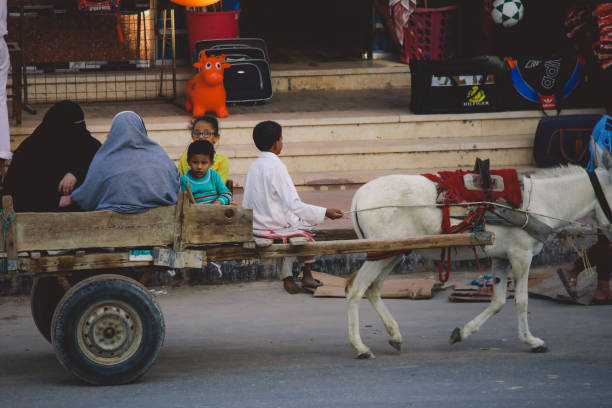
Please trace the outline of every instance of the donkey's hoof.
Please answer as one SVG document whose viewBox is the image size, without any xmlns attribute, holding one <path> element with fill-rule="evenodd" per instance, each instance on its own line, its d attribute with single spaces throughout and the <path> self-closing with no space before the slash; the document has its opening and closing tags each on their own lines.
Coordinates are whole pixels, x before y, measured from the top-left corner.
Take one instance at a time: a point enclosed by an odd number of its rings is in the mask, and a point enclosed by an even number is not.
<svg viewBox="0 0 612 408">
<path fill-rule="evenodd" d="M 402 342 L 399 341 L 389 340 L 389 344 L 395 349 L 399 352 L 401 352 L 402 346 Z"/>
<path fill-rule="evenodd" d="M 363 353 L 362 353 L 357 356 L 358 359 L 375 359 L 375 355 L 370 351 L 368 351 Z"/>
<path fill-rule="evenodd" d="M 531 349 L 532 352 L 537 353 L 543 353 L 548 351 L 548 347 L 544 346 L 546 345 L 540 345 L 542 346 L 535 347 Z"/>
<path fill-rule="evenodd" d="M 450 339 L 450 343 L 453 344 L 457 343 L 461 341 L 462 341 L 461 333 L 461 329 L 459 328 L 455 328 L 451 334 Z"/>
</svg>

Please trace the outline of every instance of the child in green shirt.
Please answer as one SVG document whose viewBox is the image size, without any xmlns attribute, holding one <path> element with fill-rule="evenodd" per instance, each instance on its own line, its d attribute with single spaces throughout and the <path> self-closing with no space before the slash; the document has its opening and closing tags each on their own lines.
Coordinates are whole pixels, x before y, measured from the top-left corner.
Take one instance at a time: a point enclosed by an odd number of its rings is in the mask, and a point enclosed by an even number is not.
<svg viewBox="0 0 612 408">
<path fill-rule="evenodd" d="M 206 140 L 197 140 L 190 144 L 187 153 L 187 160 L 190 170 L 180 177 L 181 190 L 187 191 L 187 182 L 189 186 L 196 203 L 215 204 L 219 204 L 228 205 L 232 200 L 232 194 L 223 182 L 219 174 L 211 168 L 214 162 L 215 152 L 213 145 Z"/>
</svg>

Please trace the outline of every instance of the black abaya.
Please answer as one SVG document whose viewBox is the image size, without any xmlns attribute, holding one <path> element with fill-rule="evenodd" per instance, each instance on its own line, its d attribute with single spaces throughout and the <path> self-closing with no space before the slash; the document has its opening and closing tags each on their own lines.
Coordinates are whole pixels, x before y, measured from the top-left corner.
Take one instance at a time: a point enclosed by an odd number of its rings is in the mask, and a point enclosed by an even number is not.
<svg viewBox="0 0 612 408">
<path fill-rule="evenodd" d="M 66 100 L 58 103 L 51 107 L 45 115 L 42 122 L 35 130 L 15 151 L 5 179 L 5 194 L 12 194 L 15 210 L 19 212 L 37 212 L 60 211 L 59 202 L 61 194 L 58 190 L 59 183 L 67 173 L 71 173 L 77 178 L 76 189 L 84 180 L 91 161 L 101 144 L 97 139 L 93 138 L 85 126 L 83 109 L 75 102 Z"/>
</svg>

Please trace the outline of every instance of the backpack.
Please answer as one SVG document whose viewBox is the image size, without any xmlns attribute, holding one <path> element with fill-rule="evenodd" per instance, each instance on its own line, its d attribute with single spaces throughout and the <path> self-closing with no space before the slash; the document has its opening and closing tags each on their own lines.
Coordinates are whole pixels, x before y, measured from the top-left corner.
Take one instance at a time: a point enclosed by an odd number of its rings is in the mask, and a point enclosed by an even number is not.
<svg viewBox="0 0 612 408">
<path fill-rule="evenodd" d="M 556 109 L 558 114 L 563 107 L 575 107 L 589 105 L 595 101 L 589 102 L 589 98 L 585 89 L 589 79 L 585 76 L 586 62 L 581 56 L 575 57 L 563 56 L 544 59 L 525 58 L 515 59 L 507 57 L 505 59 L 509 69 L 512 84 L 508 102 L 510 109 L 528 109 L 537 107 L 542 110 L 549 109 Z"/>
</svg>

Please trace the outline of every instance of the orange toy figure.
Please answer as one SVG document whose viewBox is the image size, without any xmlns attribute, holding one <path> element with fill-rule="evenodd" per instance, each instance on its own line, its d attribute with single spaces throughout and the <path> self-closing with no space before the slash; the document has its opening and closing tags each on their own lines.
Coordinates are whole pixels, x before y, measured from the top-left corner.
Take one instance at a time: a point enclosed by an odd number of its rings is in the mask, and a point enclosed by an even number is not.
<svg viewBox="0 0 612 408">
<path fill-rule="evenodd" d="M 200 60 L 192 65 L 201 70 L 191 78 L 187 85 L 186 94 L 185 109 L 193 114 L 194 117 L 199 117 L 210 111 L 214 111 L 219 118 L 227 117 L 229 114 L 226 107 L 226 92 L 223 83 L 223 72 L 225 68 L 229 68 L 231 65 L 225 62 L 225 55 L 207 57 L 203 51 Z"/>
</svg>

